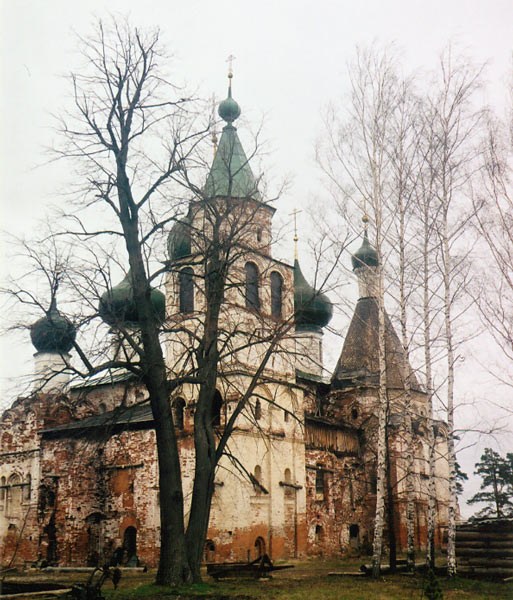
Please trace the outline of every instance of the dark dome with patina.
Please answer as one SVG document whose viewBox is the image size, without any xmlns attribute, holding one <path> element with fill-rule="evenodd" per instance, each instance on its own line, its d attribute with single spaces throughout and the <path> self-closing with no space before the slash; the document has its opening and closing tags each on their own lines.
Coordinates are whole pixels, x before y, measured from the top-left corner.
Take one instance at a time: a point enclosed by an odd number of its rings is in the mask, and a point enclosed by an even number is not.
<svg viewBox="0 0 513 600">
<path fill-rule="evenodd" d="M 134 299 L 130 273 L 128 273 L 121 282 L 103 294 L 100 299 L 99 308 L 99 313 L 103 320 L 111 326 L 122 325 L 137 326 L 139 321 L 138 313 Z M 156 289 L 152 289 L 150 293 L 150 298 L 155 317 L 160 324 L 165 320 L 165 297 L 163 293 Z"/>
<path fill-rule="evenodd" d="M 38 352 L 63 353 L 68 353 L 73 346 L 76 336 L 76 332 L 75 328 L 71 322 L 57 310 L 56 303 L 53 299 L 50 309 L 46 315 L 34 323 L 30 329 L 30 334 L 32 343 Z"/>
<path fill-rule="evenodd" d="M 168 236 L 167 244 L 169 259 L 174 262 L 191 254 L 191 236 L 190 225 L 188 221 L 180 222 L 182 221 L 177 221 L 173 226 Z"/>
<path fill-rule="evenodd" d="M 354 270 L 363 266 L 374 267 L 378 267 L 378 258 L 376 250 L 373 248 L 368 239 L 367 231 L 365 231 L 363 241 L 361 247 L 355 253 L 352 257 L 352 265 Z"/>
<path fill-rule="evenodd" d="M 218 111 L 219 116 L 226 122 L 231 123 L 239 117 L 241 113 L 241 109 L 239 105 L 232 97 L 231 90 L 230 86 L 228 93 L 228 97 L 219 104 Z"/>
<path fill-rule="evenodd" d="M 317 291 L 308 283 L 303 275 L 297 260 L 294 261 L 294 308 L 296 329 L 306 331 L 319 331 L 328 324 L 332 317 L 333 313 L 333 307 L 326 295 Z"/>
</svg>

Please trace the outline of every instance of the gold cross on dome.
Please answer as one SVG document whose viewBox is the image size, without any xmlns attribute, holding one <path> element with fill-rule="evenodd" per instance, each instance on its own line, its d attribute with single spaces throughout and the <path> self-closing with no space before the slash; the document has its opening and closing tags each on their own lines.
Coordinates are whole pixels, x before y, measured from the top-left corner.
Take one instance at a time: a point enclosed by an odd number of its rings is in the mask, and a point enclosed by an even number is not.
<svg viewBox="0 0 513 600">
<path fill-rule="evenodd" d="M 295 259 L 299 258 L 298 257 L 297 244 L 298 240 L 297 229 L 297 214 L 298 214 L 303 211 L 299 209 L 295 209 L 289 214 L 293 215 L 294 219 L 294 254 Z"/>
<path fill-rule="evenodd" d="M 229 68 L 228 73 L 228 77 L 231 79 L 233 76 L 233 60 L 237 58 L 234 55 L 230 54 L 226 62 L 228 62 Z"/>
</svg>

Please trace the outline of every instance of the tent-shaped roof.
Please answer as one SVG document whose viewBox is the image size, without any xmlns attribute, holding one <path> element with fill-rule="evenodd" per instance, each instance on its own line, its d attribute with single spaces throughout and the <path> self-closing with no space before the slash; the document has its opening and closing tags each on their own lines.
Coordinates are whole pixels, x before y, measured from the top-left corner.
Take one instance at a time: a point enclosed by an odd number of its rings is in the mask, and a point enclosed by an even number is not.
<svg viewBox="0 0 513 600">
<path fill-rule="evenodd" d="M 347 333 L 341 354 L 332 377 L 332 386 L 338 389 L 354 385 L 378 385 L 379 379 L 378 306 L 376 298 L 366 297 L 358 300 L 354 314 Z M 387 387 L 400 389 L 404 387 L 402 372 L 403 349 L 399 339 L 387 314 L 385 312 L 385 339 Z M 411 389 L 422 390 L 409 364 L 408 367 Z"/>
</svg>

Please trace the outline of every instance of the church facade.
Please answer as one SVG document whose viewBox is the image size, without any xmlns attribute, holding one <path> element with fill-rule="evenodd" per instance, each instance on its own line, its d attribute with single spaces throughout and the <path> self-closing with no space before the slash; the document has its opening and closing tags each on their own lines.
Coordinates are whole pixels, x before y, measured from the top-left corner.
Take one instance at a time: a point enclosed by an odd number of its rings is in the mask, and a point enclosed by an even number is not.
<svg viewBox="0 0 513 600">
<path fill-rule="evenodd" d="M 219 113 L 226 123 L 204 190 L 223 209 L 235 203 L 234 217 L 247 223 L 236 243 L 244 250 L 232 264 L 220 320 L 231 324 L 225 345 L 238 343 L 237 350 L 220 364 L 212 417 L 216 430 L 222 431 L 261 360 L 259 345 L 243 341 L 266 337 L 270 328 L 293 322 L 292 331 L 280 339 L 245 410 L 237 416 L 230 442 L 217 468 L 204 561 L 253 560 L 266 552 L 272 559 L 368 551 L 372 541 L 376 486 L 376 435 L 379 374 L 377 353 L 378 307 L 372 283 L 378 259 L 365 234 L 361 248 L 353 257 L 353 268 L 360 284 L 360 295 L 334 373 L 326 378 L 323 363 L 323 329 L 333 316 L 330 300 L 307 282 L 297 259 L 291 265 L 273 258 L 271 250 L 273 208 L 261 200 L 257 185 L 233 123 L 241 111 L 230 95 L 220 106 Z M 94 565 L 107 561 L 155 566 L 158 562 L 160 526 L 157 457 L 153 417 L 144 387 L 127 371 L 110 372 L 81 382 L 69 382 L 64 368 L 75 337 L 71 323 L 58 312 L 54 298 L 48 314 L 32 326 L 36 376 L 48 380 L 29 397 L 17 399 L 0 418 L 0 564 L 5 565 L 41 561 L 62 565 Z M 181 370 L 206 307 L 191 257 L 205 251 L 204 243 L 211 235 L 201 203 L 190 202 L 187 217 L 173 226 L 169 236 L 170 267 L 164 292 L 151 293 L 156 309 L 179 325 L 180 334 L 162 336 L 169 373 Z M 406 547 L 406 472 L 404 430 L 404 379 L 401 375 L 402 348 L 388 317 L 386 323 L 387 384 L 390 407 L 388 434 L 391 522 L 399 550 Z M 425 393 L 411 371 L 412 402 L 409 407 L 414 427 L 416 545 L 425 546 L 427 521 L 428 419 Z M 193 420 L 197 388 L 187 383 L 170 398 L 179 444 L 186 506 L 192 490 L 194 462 Z M 447 520 L 448 474 L 445 425 L 436 422 L 437 540 Z M 129 276 L 101 298 L 99 313 L 108 324 L 114 322 L 130 293 Z M 113 342 L 113 352 L 131 352 L 124 345 Z"/>
</svg>

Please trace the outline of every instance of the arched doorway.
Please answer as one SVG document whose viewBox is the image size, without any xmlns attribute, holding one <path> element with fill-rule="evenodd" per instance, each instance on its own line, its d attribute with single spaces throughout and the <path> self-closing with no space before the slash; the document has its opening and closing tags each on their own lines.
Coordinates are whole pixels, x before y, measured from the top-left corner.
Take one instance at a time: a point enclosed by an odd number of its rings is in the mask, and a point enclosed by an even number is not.
<svg viewBox="0 0 513 600">
<path fill-rule="evenodd" d="M 358 550 L 360 545 L 360 539 L 359 526 L 356 524 L 351 524 L 349 527 L 349 540 L 350 546 L 352 550 Z"/>
<path fill-rule="evenodd" d="M 259 535 L 255 541 L 254 547 L 255 546 L 256 557 L 257 559 L 263 557 L 265 553 L 265 540 L 261 537 Z"/>
<path fill-rule="evenodd" d="M 127 566 L 137 566 L 138 559 L 137 558 L 137 532 L 136 527 L 130 526 L 125 529 L 123 540 L 123 553 Z"/>
</svg>

